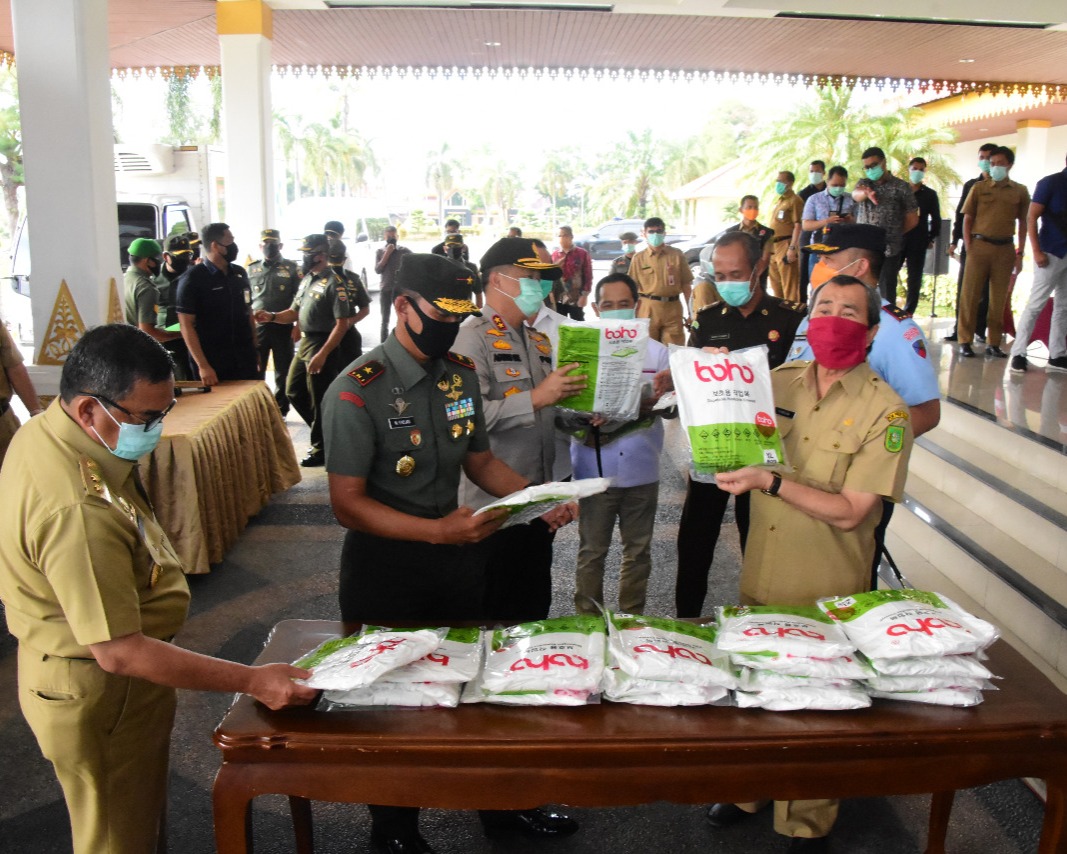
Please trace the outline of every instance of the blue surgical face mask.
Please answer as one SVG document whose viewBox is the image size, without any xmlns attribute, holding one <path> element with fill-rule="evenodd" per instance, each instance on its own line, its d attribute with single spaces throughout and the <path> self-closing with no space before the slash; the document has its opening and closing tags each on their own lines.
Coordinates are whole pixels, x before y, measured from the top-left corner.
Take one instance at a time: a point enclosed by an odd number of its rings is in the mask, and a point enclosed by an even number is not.
<svg viewBox="0 0 1067 854">
<path fill-rule="evenodd" d="M 779 181 L 775 185 L 775 194 L 783 196 L 787 189 L 786 183 Z"/>
<path fill-rule="evenodd" d="M 922 170 L 910 170 L 909 174 L 909 178 L 912 184 L 920 184 L 924 180 L 925 176 L 925 172 Z"/>
<path fill-rule="evenodd" d="M 630 255 L 634 253 L 636 249 L 636 245 L 632 243 L 623 243 L 622 246 L 623 252 L 628 255 Z"/>
<path fill-rule="evenodd" d="M 619 309 L 602 310 L 598 313 L 601 319 L 610 320 L 631 320 L 635 319 L 635 308 Z"/>
<path fill-rule="evenodd" d="M 1000 181 L 1005 179 L 1008 175 L 1008 167 L 996 165 L 991 167 L 989 172 L 990 178 L 995 181 Z"/>
<path fill-rule="evenodd" d="M 665 237 L 664 234 L 657 232 L 651 232 L 646 235 L 647 242 L 652 248 L 657 248 L 663 245 Z"/>
<path fill-rule="evenodd" d="M 546 299 L 551 295 L 553 287 L 553 280 L 542 278 L 539 283 L 541 289 L 542 299 Z"/>
<path fill-rule="evenodd" d="M 872 181 L 879 181 L 885 174 L 884 168 L 880 165 L 876 165 L 869 168 L 865 168 L 864 172 L 867 178 Z"/>
<path fill-rule="evenodd" d="M 980 159 L 978 162 L 978 167 L 980 171 L 986 174 L 989 174 L 991 169 L 990 163 L 988 159 Z"/>
<path fill-rule="evenodd" d="M 752 295 L 752 285 L 751 281 L 742 281 L 719 281 L 715 282 L 715 286 L 723 300 L 731 306 L 736 307 L 744 306 L 748 302 Z"/>
<path fill-rule="evenodd" d="M 824 178 L 824 173 L 815 171 L 811 171 L 809 174 L 809 182 L 814 185 L 822 183 Z"/>
<path fill-rule="evenodd" d="M 124 460 L 135 461 L 150 453 L 158 446 L 163 430 L 162 420 L 147 431 L 142 424 L 119 422 L 112 416 L 103 403 L 97 401 L 105 413 L 119 428 L 119 435 L 115 448 L 109 447 L 94 427 L 90 427 L 103 445 L 116 456 Z"/>
<path fill-rule="evenodd" d="M 837 198 L 842 196 L 845 192 L 846 187 L 840 186 L 828 185 L 827 189 L 830 196 Z"/>
<path fill-rule="evenodd" d="M 529 278 L 515 278 L 501 273 L 504 277 L 520 283 L 520 293 L 516 296 L 510 295 L 498 288 L 496 290 L 501 293 L 512 298 L 522 313 L 527 317 L 537 314 L 543 304 L 544 299 L 541 280 Z"/>
</svg>

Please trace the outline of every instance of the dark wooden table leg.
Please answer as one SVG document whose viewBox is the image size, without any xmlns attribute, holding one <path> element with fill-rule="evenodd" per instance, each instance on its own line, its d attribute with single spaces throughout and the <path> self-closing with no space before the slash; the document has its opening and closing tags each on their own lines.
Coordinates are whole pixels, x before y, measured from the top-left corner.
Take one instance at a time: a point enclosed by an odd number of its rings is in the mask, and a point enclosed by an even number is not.
<svg viewBox="0 0 1067 854">
<path fill-rule="evenodd" d="M 932 793 L 931 800 L 927 846 L 924 854 L 945 854 L 945 846 L 948 826 L 955 794 L 954 790 L 943 792 Z"/>
<path fill-rule="evenodd" d="M 1067 778 L 1053 779 L 1046 779 L 1047 792 L 1042 833 L 1038 850 L 1039 854 L 1067 854 L 1067 834 L 1064 827 L 1067 822 Z"/>
<path fill-rule="evenodd" d="M 308 799 L 289 795 L 289 802 L 295 837 L 297 854 L 313 854 L 313 823 L 311 807 L 311 803 Z"/>
<path fill-rule="evenodd" d="M 254 789 L 243 784 L 238 767 L 224 762 L 217 775 L 213 789 L 213 812 L 217 854 L 253 854 L 252 819 L 252 801 L 254 797 Z"/>
</svg>

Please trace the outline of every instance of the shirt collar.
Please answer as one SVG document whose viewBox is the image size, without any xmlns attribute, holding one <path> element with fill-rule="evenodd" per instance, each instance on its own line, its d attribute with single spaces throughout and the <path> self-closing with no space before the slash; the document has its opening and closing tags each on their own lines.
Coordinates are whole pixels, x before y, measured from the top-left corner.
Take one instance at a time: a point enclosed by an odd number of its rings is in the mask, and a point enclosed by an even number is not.
<svg viewBox="0 0 1067 854">
<path fill-rule="evenodd" d="M 118 485 L 126 482 L 136 462 L 123 459 L 114 454 L 92 435 L 86 433 L 63 408 L 57 397 L 42 416 L 48 427 L 61 442 L 70 446 L 80 455 L 88 456 L 99 465 L 105 479 L 109 484 Z M 97 405 L 105 406 L 98 401 Z"/>
<path fill-rule="evenodd" d="M 218 273 L 222 272 L 220 268 L 216 267 L 209 259 L 206 255 L 202 257 L 202 264 L 212 273 Z"/>
<path fill-rule="evenodd" d="M 867 363 L 866 359 L 842 376 L 836 379 L 823 399 L 831 394 L 836 386 L 840 386 L 845 394 L 849 397 L 855 397 L 859 395 L 868 379 Z M 814 399 L 819 400 L 816 378 L 816 362 L 814 358 L 801 374 L 799 380 L 811 393 Z"/>
</svg>

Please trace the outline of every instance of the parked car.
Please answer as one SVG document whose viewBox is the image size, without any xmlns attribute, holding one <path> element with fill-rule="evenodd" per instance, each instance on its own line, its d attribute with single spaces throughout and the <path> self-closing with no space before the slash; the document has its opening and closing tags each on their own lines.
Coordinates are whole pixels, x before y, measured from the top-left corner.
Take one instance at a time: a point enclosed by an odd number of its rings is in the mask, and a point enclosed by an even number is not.
<svg viewBox="0 0 1067 854">
<path fill-rule="evenodd" d="M 597 261 L 610 261 L 622 254 L 622 247 L 618 235 L 628 231 L 641 235 L 645 221 L 641 219 L 617 219 L 602 224 L 593 232 L 575 237 L 575 244 L 589 252 L 592 260 Z"/>
<path fill-rule="evenodd" d="M 704 230 L 701 234 L 694 236 L 686 236 L 683 240 L 676 242 L 666 241 L 684 253 L 685 259 L 689 265 L 695 280 L 701 279 L 703 274 L 700 264 L 699 256 L 702 249 L 717 238 L 727 226 L 722 226 L 712 231 Z"/>
</svg>

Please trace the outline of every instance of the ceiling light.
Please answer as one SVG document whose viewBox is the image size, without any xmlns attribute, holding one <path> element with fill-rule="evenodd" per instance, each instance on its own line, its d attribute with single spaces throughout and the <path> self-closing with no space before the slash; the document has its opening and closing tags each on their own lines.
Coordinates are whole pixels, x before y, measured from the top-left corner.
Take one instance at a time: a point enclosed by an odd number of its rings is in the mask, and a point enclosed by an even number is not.
<svg viewBox="0 0 1067 854">
<path fill-rule="evenodd" d="M 487 41 L 482 44 L 487 47 L 497 47 L 501 46 L 501 42 L 491 41 Z"/>
<path fill-rule="evenodd" d="M 957 61 L 960 63 L 974 63 L 976 59 L 970 58 L 964 58 Z"/>
</svg>

